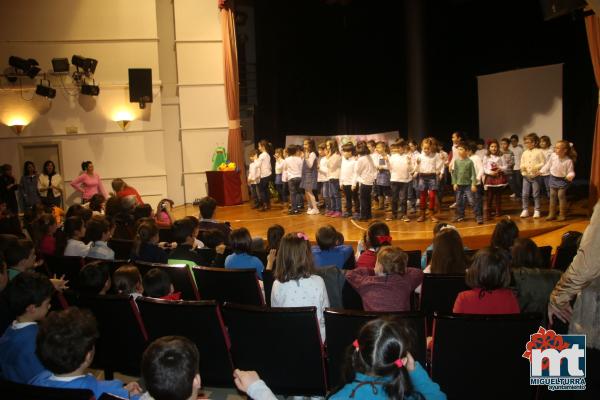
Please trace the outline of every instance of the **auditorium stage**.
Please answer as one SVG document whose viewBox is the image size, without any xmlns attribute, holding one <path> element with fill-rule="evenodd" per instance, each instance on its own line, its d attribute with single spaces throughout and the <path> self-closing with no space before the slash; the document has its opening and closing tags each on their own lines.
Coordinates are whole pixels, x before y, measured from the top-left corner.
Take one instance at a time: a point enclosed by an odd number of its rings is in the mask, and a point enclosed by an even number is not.
<svg viewBox="0 0 600 400">
<path fill-rule="evenodd" d="M 268 227 L 274 224 L 281 224 L 287 232 L 300 231 L 305 232 L 313 242 L 318 228 L 329 223 L 344 234 L 347 243 L 355 245 L 362 237 L 370 222 L 361 222 L 348 218 L 332 218 L 321 215 L 288 215 L 281 204 L 274 203 L 270 211 L 263 212 L 251 209 L 249 202 L 238 206 L 218 207 L 216 219 L 230 222 L 233 228 L 246 227 L 253 236 L 261 236 L 265 239 Z M 559 244 L 561 235 L 568 230 L 583 231 L 589 221 L 586 199 L 571 204 L 569 219 L 563 222 L 546 222 L 544 218 L 536 219 L 531 218 L 521 219 L 519 215 L 521 211 L 520 202 L 505 196 L 503 200 L 504 215 L 509 215 L 517 224 L 523 237 L 531 237 L 540 245 L 551 245 L 555 247 Z M 395 244 L 407 250 L 423 250 L 432 242 L 434 222 L 416 223 L 417 214 L 410 214 L 412 222 L 404 222 L 400 220 L 387 221 Z M 480 248 L 487 245 L 496 224 L 500 219 L 485 220 L 483 225 L 477 224 L 470 210 L 466 210 L 466 221 L 455 223 L 467 247 Z M 186 205 L 174 208 L 174 214 L 177 219 L 187 215 L 199 216 L 198 206 Z M 447 209 L 452 200 L 448 196 L 444 202 L 444 207 L 437 217 L 441 221 L 451 221 L 454 216 L 454 210 Z M 374 220 L 384 220 L 386 212 L 373 209 Z M 542 216 L 547 216 L 548 202 L 544 199 L 542 203 Z"/>
</svg>

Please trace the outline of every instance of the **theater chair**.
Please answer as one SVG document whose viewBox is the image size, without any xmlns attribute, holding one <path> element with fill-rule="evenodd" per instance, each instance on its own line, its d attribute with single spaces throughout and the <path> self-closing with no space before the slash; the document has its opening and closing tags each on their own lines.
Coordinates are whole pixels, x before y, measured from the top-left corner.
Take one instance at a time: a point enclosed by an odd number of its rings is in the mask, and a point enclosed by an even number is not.
<svg viewBox="0 0 600 400">
<path fill-rule="evenodd" d="M 553 262 L 552 268 L 562 271 L 566 271 L 566 270 L 572 262 L 577 253 L 578 249 L 574 247 L 562 247 L 558 246 Z"/>
<path fill-rule="evenodd" d="M 425 314 L 427 318 L 427 331 L 429 336 L 431 336 L 433 316 L 435 312 L 442 314 L 448 314 L 452 313 L 454 303 L 458 294 L 462 291 L 469 290 L 469 287 L 465 284 L 465 275 L 447 274 L 424 274 L 423 282 L 421 288 L 420 305 L 419 309 L 421 313 Z"/>
<path fill-rule="evenodd" d="M 94 365 L 104 369 L 106 379 L 113 379 L 113 373 L 117 371 L 128 375 L 139 376 L 141 357 L 148 343 L 148 337 L 136 304 L 132 297 L 124 295 L 101 295 L 97 296 L 87 295 L 80 295 L 77 301 L 79 307 L 89 309 L 97 319 L 100 336 L 96 344 Z"/>
<path fill-rule="evenodd" d="M 538 247 L 539 251 L 540 251 L 540 255 L 542 259 L 542 268 L 551 268 L 552 264 L 552 246 L 542 246 Z"/>
<path fill-rule="evenodd" d="M 407 265 L 408 267 L 421 269 L 421 258 L 422 254 L 420 250 L 410 250 L 405 252 L 408 256 L 408 260 Z"/>
<path fill-rule="evenodd" d="M 256 370 L 260 376 L 269 386 L 274 393 L 289 396 L 293 395 L 304 396 L 325 396 L 327 389 L 324 354 L 315 307 L 283 308 L 267 308 L 226 303 L 222 309 L 231 341 L 231 351 L 234 367 L 243 370 Z"/>
<path fill-rule="evenodd" d="M 44 261 L 50 275 L 60 277 L 64 275 L 66 280 L 67 280 L 73 284 L 77 279 L 78 274 L 85 262 L 84 258 L 78 257 L 62 256 L 44 255 Z"/>
<path fill-rule="evenodd" d="M 274 280 L 274 275 L 272 270 L 264 270 L 263 273 L 263 279 L 264 297 L 266 305 L 270 307 L 271 305 L 271 298 L 272 288 L 275 278 Z"/>
<path fill-rule="evenodd" d="M 134 244 L 134 240 L 120 239 L 110 239 L 107 244 L 109 248 L 113 250 L 115 254 L 115 259 L 119 259 L 126 260 L 130 259 Z"/>
<path fill-rule="evenodd" d="M 197 345 L 200 355 L 200 373 L 203 385 L 214 387 L 233 387 L 232 375 L 233 371 L 229 349 L 229 340 L 218 303 L 214 301 L 172 301 L 149 298 L 139 298 L 137 302 L 142 319 L 147 331 L 150 342 L 163 336 L 177 335 L 186 337 Z"/>
<path fill-rule="evenodd" d="M 190 267 L 184 264 L 168 264 L 152 263 L 141 261 L 135 261 L 133 264 L 139 268 L 142 277 L 151 269 L 158 268 L 168 273 L 176 292 L 181 292 L 183 300 L 201 300 Z"/>
<path fill-rule="evenodd" d="M 422 313 L 402 312 L 393 313 L 332 309 L 326 309 L 324 315 L 326 327 L 327 339 L 328 380 L 330 389 L 338 386 L 341 382 L 342 369 L 347 349 L 358 336 L 358 333 L 364 324 L 374 319 L 386 316 L 391 317 L 408 325 L 414 332 L 414 341 L 411 345 L 410 350 L 416 361 L 417 359 L 425 369 L 426 365 L 426 318 Z"/>
<path fill-rule="evenodd" d="M 260 306 L 264 306 L 265 302 L 263 296 L 256 273 L 256 269 L 232 269 L 201 267 L 193 267 L 193 275 L 198 288 L 199 295 L 202 300 L 215 300 L 221 303 L 230 302 L 234 303 Z"/>
<path fill-rule="evenodd" d="M 162 242 L 171 243 L 175 242 L 172 230 L 171 228 L 160 228 L 159 231 L 159 242 Z"/>
<path fill-rule="evenodd" d="M 480 398 L 506 398 L 533 399 L 536 393 L 536 387 L 529 384 L 530 368 L 528 360 L 522 357 L 531 334 L 536 333 L 542 321 L 542 316 L 538 314 L 482 315 L 454 314 L 450 315 L 436 315 L 434 321 L 433 344 L 431 359 L 431 379 L 440 385 L 442 391 L 451 399 Z"/>
<path fill-rule="evenodd" d="M 70 389 L 43 387 L 24 384 L 20 384 L 4 380 L 0 380 L 0 396 L 4 399 L 35 400 L 95 400 L 94 393 L 88 389 Z"/>
<path fill-rule="evenodd" d="M 118 268 L 124 265 L 130 264 L 130 263 L 129 259 L 124 259 L 106 260 L 94 258 L 86 257 L 84 260 L 84 264 L 86 264 L 94 262 L 102 263 L 108 266 L 110 275 L 111 277 Z"/>
</svg>

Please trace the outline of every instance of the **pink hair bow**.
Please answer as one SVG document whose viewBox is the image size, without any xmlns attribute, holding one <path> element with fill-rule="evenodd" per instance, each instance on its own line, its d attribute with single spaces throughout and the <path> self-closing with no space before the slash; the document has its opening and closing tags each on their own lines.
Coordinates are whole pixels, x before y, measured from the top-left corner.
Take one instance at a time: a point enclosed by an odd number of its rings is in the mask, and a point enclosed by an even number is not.
<svg viewBox="0 0 600 400">
<path fill-rule="evenodd" d="M 402 368 L 404 365 L 403 361 L 399 358 L 398 359 L 394 361 L 394 363 L 398 368 Z"/>
<path fill-rule="evenodd" d="M 310 241 L 309 240 L 308 236 L 304 233 L 302 232 L 298 232 L 297 235 L 297 237 L 302 239 L 306 241 Z"/>
</svg>

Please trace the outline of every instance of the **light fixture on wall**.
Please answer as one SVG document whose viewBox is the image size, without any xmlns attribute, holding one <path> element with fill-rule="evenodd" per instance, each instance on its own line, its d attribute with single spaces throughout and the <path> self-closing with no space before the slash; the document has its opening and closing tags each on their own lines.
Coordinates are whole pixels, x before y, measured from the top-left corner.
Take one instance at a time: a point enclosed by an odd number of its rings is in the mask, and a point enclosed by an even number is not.
<svg viewBox="0 0 600 400">
<path fill-rule="evenodd" d="M 51 87 L 50 82 L 48 79 L 42 79 L 38 85 L 37 85 L 35 93 L 40 96 L 45 97 L 49 99 L 51 99 L 55 98 L 56 94 L 56 90 Z M 46 81 L 48 85 L 44 85 L 44 81 Z"/>
<path fill-rule="evenodd" d="M 113 119 L 121 128 L 121 129 L 125 131 L 130 122 L 134 119 L 134 117 L 131 112 L 125 110 L 121 110 L 121 111 L 116 112 Z"/>
<path fill-rule="evenodd" d="M 34 59 L 25 59 L 15 56 L 9 56 L 9 65 L 17 71 L 21 71 L 31 79 L 35 78 L 41 70 L 38 66 L 40 64 Z"/>
<path fill-rule="evenodd" d="M 24 129 L 26 125 L 18 124 L 13 124 L 15 125 L 10 125 L 10 126 L 16 134 L 20 134 Z"/>
<path fill-rule="evenodd" d="M 94 80 L 92 85 L 89 84 L 84 82 L 81 86 L 81 94 L 83 95 L 94 96 L 98 96 L 100 91 L 100 90 L 99 86 L 95 85 L 95 81 Z"/>
</svg>

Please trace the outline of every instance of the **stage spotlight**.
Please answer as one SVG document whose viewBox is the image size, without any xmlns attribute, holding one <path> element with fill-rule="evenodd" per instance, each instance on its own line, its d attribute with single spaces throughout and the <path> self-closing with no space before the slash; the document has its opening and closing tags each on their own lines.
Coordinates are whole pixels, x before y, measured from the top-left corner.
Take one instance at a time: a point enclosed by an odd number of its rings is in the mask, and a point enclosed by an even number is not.
<svg viewBox="0 0 600 400">
<path fill-rule="evenodd" d="M 55 98 L 56 94 L 56 90 L 51 87 L 50 85 L 50 81 L 46 80 L 48 84 L 46 87 L 44 84 L 44 80 L 40 80 L 40 84 L 37 85 L 35 94 L 51 99 Z"/>
<path fill-rule="evenodd" d="M 71 63 L 79 69 L 80 67 L 84 72 L 86 74 L 94 74 L 98 63 L 97 59 L 88 58 L 78 55 L 72 55 Z"/>
<path fill-rule="evenodd" d="M 33 79 L 42 70 L 37 66 L 39 65 L 37 61 L 33 59 L 24 59 L 19 57 L 13 56 L 9 56 L 9 65 L 17 70 L 21 70 L 24 74 Z"/>
<path fill-rule="evenodd" d="M 81 85 L 81 94 L 84 95 L 94 96 L 98 96 L 100 91 L 99 86 L 95 85 L 90 85 L 86 83 L 85 83 Z"/>
</svg>

